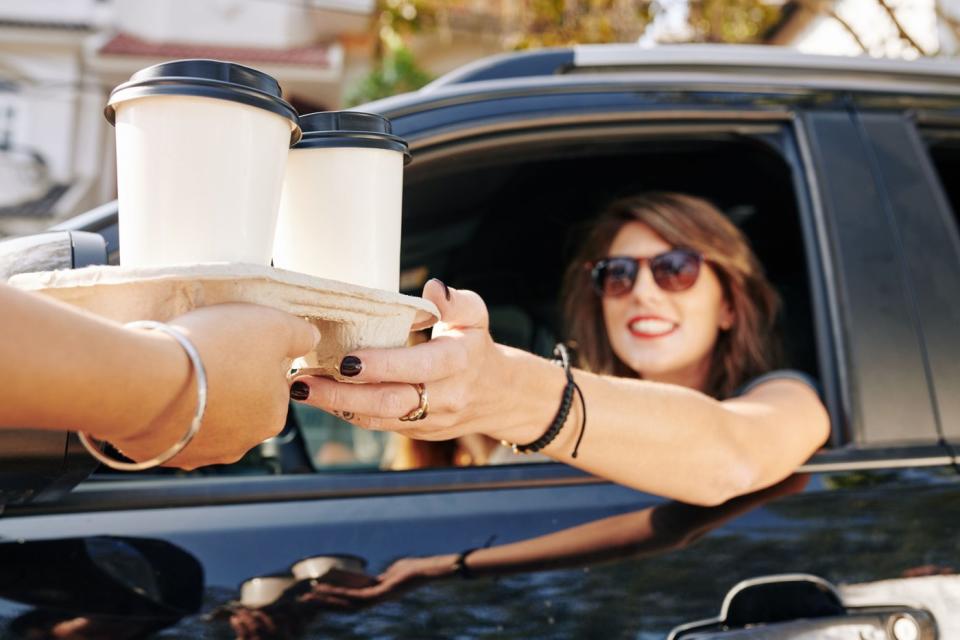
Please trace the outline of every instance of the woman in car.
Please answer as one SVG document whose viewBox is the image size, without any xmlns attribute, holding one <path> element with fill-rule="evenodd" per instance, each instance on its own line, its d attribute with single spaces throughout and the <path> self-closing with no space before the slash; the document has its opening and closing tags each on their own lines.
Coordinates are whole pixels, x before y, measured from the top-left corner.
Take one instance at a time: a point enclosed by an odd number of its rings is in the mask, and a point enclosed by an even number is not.
<svg viewBox="0 0 960 640">
<path fill-rule="evenodd" d="M 722 213 L 702 199 L 675 193 L 650 193 L 616 202 L 598 218 L 566 276 L 565 302 L 569 339 L 577 348 L 580 368 L 567 372 L 555 363 L 492 341 L 485 304 L 474 292 L 450 289 L 437 279 L 426 283 L 424 296 L 437 304 L 442 315 L 430 342 L 399 350 L 362 350 L 344 357 L 339 370 L 355 384 L 313 377 L 300 378 L 291 388 L 292 397 L 344 416 L 354 424 L 367 429 L 390 430 L 418 439 L 445 440 L 472 433 L 484 434 L 522 451 L 538 450 L 552 458 L 636 489 L 695 504 L 712 505 L 777 483 L 808 459 L 828 439 L 829 417 L 814 387 L 801 373 L 775 370 L 774 324 L 778 300 L 742 234 Z"/>
</svg>

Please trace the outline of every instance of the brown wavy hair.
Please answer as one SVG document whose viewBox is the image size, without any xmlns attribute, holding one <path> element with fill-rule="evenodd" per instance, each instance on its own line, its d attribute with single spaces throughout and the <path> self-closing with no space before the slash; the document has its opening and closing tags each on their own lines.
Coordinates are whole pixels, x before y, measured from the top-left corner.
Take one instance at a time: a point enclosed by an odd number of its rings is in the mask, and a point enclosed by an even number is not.
<svg viewBox="0 0 960 640">
<path fill-rule="evenodd" d="M 684 194 L 668 192 L 649 192 L 614 201 L 595 221 L 564 277 L 563 308 L 568 339 L 576 351 L 579 366 L 592 372 L 628 377 L 639 377 L 614 352 L 606 332 L 601 301 L 593 289 L 586 265 L 606 256 L 615 237 L 624 225 L 634 222 L 645 224 L 672 246 L 689 248 L 700 252 L 718 277 L 726 300 L 732 309 L 734 320 L 731 328 L 718 334 L 712 356 L 704 392 L 719 399 L 729 397 L 748 380 L 779 366 L 781 349 L 774 329 L 781 300 L 767 279 L 745 236 L 725 215 L 704 199 Z"/>
</svg>

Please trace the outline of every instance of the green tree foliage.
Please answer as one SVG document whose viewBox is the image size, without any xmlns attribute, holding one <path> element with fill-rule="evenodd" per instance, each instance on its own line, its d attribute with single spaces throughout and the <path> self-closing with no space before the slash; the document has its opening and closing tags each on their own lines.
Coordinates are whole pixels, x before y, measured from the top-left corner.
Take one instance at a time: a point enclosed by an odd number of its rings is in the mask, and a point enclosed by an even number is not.
<svg viewBox="0 0 960 640">
<path fill-rule="evenodd" d="M 499 34 L 504 51 L 568 45 L 637 41 L 654 21 L 668 10 L 669 3 L 684 0 L 490 0 L 484 4 L 472 0 L 379 0 L 375 30 L 374 69 L 352 90 L 347 103 L 352 105 L 419 88 L 431 80 L 431 75 L 418 65 L 406 42 L 413 36 L 440 28 L 452 14 L 481 10 L 500 18 L 501 30 Z M 689 0 L 684 41 L 734 43 L 758 43 L 780 18 L 783 5 L 765 0 Z"/>
<path fill-rule="evenodd" d="M 689 15 L 688 20 L 693 33 L 693 41 L 701 42 L 746 44 L 762 42 L 762 38 L 781 18 L 781 6 L 755 0 L 697 0 L 689 3 Z"/>
<path fill-rule="evenodd" d="M 533 48 L 545 46 L 636 41 L 658 17 L 665 14 L 671 4 L 670 0 L 525 0 L 519 3 L 521 19 L 518 23 L 523 31 L 511 40 L 515 48 Z M 783 6 L 763 0 L 688 0 L 687 25 L 682 40 L 696 42 L 735 43 L 760 43 L 764 35 L 780 18 Z"/>
<path fill-rule="evenodd" d="M 403 46 L 387 52 L 372 71 L 362 79 L 358 85 L 347 95 L 346 102 L 349 107 L 390 96 L 419 89 L 433 79 L 431 75 L 418 66 L 411 51 Z"/>
<path fill-rule="evenodd" d="M 653 17 L 654 4 L 649 0 L 524 0 L 517 3 L 519 21 L 515 21 L 516 31 L 506 36 L 505 42 L 506 48 L 523 49 L 580 44 L 590 44 L 634 41 L 640 36 Z"/>
<path fill-rule="evenodd" d="M 397 94 L 417 90 L 434 78 L 418 65 L 405 40 L 410 35 L 435 26 L 435 7 L 444 0 L 379 0 L 376 24 L 377 29 L 373 68 L 346 97 L 347 106 L 352 106 Z"/>
</svg>

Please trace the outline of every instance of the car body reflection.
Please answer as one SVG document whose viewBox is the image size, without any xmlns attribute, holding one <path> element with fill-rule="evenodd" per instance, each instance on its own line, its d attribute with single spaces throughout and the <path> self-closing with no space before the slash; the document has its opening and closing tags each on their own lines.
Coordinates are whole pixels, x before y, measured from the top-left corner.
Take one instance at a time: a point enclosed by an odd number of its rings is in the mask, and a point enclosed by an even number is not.
<svg viewBox="0 0 960 640">
<path fill-rule="evenodd" d="M 118 639 L 147 637 L 200 610 L 203 591 L 203 570 L 198 560 L 186 551 L 167 542 L 145 538 L 97 536 L 93 537 L 0 543 L 0 597 L 34 607 L 10 621 L 7 632 L 14 637 L 32 638 L 105 638 Z"/>
<path fill-rule="evenodd" d="M 484 496 L 476 493 L 437 493 L 414 514 L 405 498 L 393 496 L 381 499 L 396 511 L 377 510 L 378 501 L 355 515 L 345 501 L 268 503 L 215 507 L 201 513 L 168 509 L 108 513 L 92 524 L 82 513 L 4 520 L 6 541 L 0 544 L 0 626 L 10 638 L 181 638 L 552 637 L 664 638 L 675 627 L 715 616 L 729 590 L 742 581 L 791 572 L 817 575 L 837 586 L 846 605 L 921 604 L 933 612 L 943 638 L 958 628 L 955 523 L 960 504 L 954 490 L 955 476 L 942 470 L 914 470 L 799 474 L 769 488 L 711 508 L 666 501 L 609 485 L 587 485 L 569 492 L 568 515 L 536 509 L 543 490 L 531 490 L 508 518 L 484 517 Z M 428 558 L 453 554 L 489 542 L 488 550 L 471 557 L 474 579 L 418 572 Z M 111 529 L 132 533 L 121 537 L 81 536 L 52 540 L 33 539 L 44 521 L 58 530 Z M 279 524 L 252 529 L 238 526 L 255 518 Z M 195 516 L 186 530 L 185 512 Z M 468 508 L 477 518 L 457 515 Z M 132 534 L 150 530 L 157 538 Z"/>
<path fill-rule="evenodd" d="M 802 491 L 809 479 L 802 475 L 795 475 L 767 489 L 736 498 L 716 507 L 700 507 L 673 501 L 636 511 L 597 520 L 544 535 L 487 549 L 495 559 L 470 572 L 470 578 L 480 578 L 577 568 L 582 569 L 627 558 L 638 559 L 683 548 L 718 526 L 773 499 Z M 252 606 L 241 598 L 213 613 L 212 620 L 228 620 L 237 637 L 245 639 L 287 638 L 302 635 L 314 619 L 328 612 L 357 611 L 376 607 L 440 580 L 459 579 L 463 576 L 451 571 L 437 573 L 432 568 L 444 562 L 445 556 L 435 558 L 430 557 L 404 558 L 395 561 L 378 577 L 368 576 L 357 569 L 363 563 L 348 563 L 336 558 L 317 558 L 326 570 L 295 582 L 275 595 L 275 600 L 261 606 Z"/>
</svg>

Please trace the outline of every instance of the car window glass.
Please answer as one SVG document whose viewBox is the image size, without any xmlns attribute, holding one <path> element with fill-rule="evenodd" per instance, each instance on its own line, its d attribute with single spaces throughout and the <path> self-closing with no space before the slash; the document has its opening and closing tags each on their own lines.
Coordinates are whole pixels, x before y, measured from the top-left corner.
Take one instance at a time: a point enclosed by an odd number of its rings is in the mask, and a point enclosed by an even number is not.
<svg viewBox="0 0 960 640">
<path fill-rule="evenodd" d="M 293 403 L 292 410 L 303 434 L 307 449 L 316 468 L 328 470 L 377 470 L 385 456 L 389 438 L 387 433 L 360 429 L 324 411 L 298 403 Z"/>
</svg>

